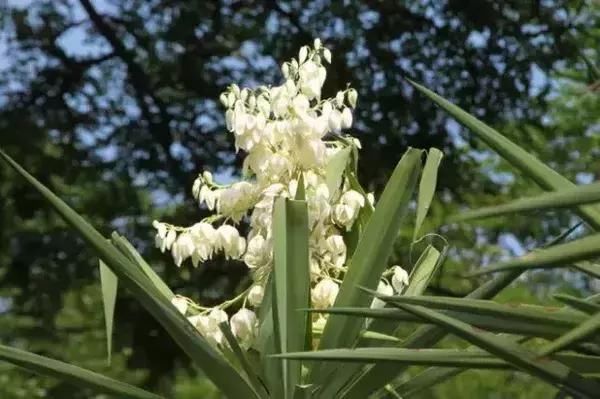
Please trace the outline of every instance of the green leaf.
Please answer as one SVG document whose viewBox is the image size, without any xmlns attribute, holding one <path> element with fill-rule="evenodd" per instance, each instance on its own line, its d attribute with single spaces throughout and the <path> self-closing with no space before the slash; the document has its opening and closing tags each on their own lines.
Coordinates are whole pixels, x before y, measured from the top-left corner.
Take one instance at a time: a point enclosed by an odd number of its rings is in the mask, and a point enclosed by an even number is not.
<svg viewBox="0 0 600 399">
<path fill-rule="evenodd" d="M 468 128 L 496 152 L 524 174 L 532 179 L 546 191 L 556 191 L 576 187 L 573 183 L 534 157 L 531 153 L 517 145 L 486 124 L 425 87 L 412 81 L 408 80 L 411 85 L 417 90 L 428 97 L 451 115 L 459 122 Z M 598 207 L 588 205 L 581 206 L 574 210 L 580 217 L 596 230 L 600 232 L 600 211 Z"/>
<path fill-rule="evenodd" d="M 590 301 L 585 300 L 568 295 L 564 294 L 554 294 L 553 296 L 556 300 L 560 301 L 569 306 L 580 311 L 588 314 L 592 314 L 600 312 L 600 305 L 597 304 Z"/>
<path fill-rule="evenodd" d="M 592 184 L 563 189 L 559 191 L 541 194 L 536 196 L 520 199 L 501 205 L 487 207 L 470 211 L 463 212 L 459 215 L 455 215 L 449 218 L 449 222 L 454 222 L 485 218 L 506 215 L 528 211 L 539 211 L 551 209 L 571 208 L 577 206 L 596 202 L 600 202 L 600 183 Z"/>
<path fill-rule="evenodd" d="M 325 170 L 325 177 L 327 186 L 331 197 L 334 198 L 339 192 L 342 181 L 343 174 L 348 164 L 352 150 L 352 146 L 348 146 L 337 151 L 330 159 Z"/>
<path fill-rule="evenodd" d="M 409 284 L 403 294 L 409 296 L 419 295 L 424 292 L 439 266 L 440 266 L 444 257 L 442 255 L 436 248 L 431 245 L 428 245 L 417 261 L 409 277 Z"/>
<path fill-rule="evenodd" d="M 107 359 L 109 366 L 111 362 L 112 348 L 112 338 L 114 314 L 116 302 L 118 283 L 117 276 L 99 259 L 99 266 L 101 285 L 102 296 L 104 311 L 107 346 Z"/>
<path fill-rule="evenodd" d="M 572 394 L 593 397 L 600 389 L 600 384 L 584 378 L 561 363 L 547 358 L 541 358 L 536 354 L 508 339 L 480 331 L 465 323 L 424 307 L 397 303 L 395 306 L 428 320 L 476 346 L 502 359 L 513 366 L 542 379 L 555 386 L 567 388 Z"/>
<path fill-rule="evenodd" d="M 228 343 L 231 350 L 244 371 L 249 381 L 261 398 L 268 398 L 269 396 L 263 384 L 260 380 L 255 370 L 251 365 L 246 355 L 240 346 L 233 334 L 227 321 L 219 324 L 219 327 Z"/>
<path fill-rule="evenodd" d="M 588 338 L 593 337 L 600 331 L 600 313 L 596 313 L 587 319 L 582 323 L 547 345 L 541 350 L 541 355 L 546 356 L 570 346 L 583 341 Z"/>
<path fill-rule="evenodd" d="M 299 177 L 297 183 L 297 187 L 295 196 L 295 200 L 305 201 L 306 199 L 306 190 L 304 180 L 304 174 L 302 171 L 299 173 Z"/>
<path fill-rule="evenodd" d="M 277 198 L 274 205 L 273 224 L 274 250 L 274 282 L 277 313 L 276 314 L 279 330 L 279 342 L 282 353 L 304 350 L 307 339 L 306 335 L 308 320 L 308 314 L 298 310 L 310 305 L 310 284 L 308 237 L 308 218 L 307 205 L 305 201 L 290 200 L 285 198 Z M 283 361 L 285 397 L 292 397 L 295 385 L 301 384 L 301 364 L 297 362 L 289 362 Z"/>
<path fill-rule="evenodd" d="M 465 369 L 456 368 L 436 367 L 432 367 L 413 377 L 407 381 L 401 381 L 396 384 L 392 384 L 402 395 L 409 396 L 421 390 L 430 388 L 434 385 L 442 382 L 462 372 Z M 563 354 L 558 354 L 554 356 L 560 361 L 574 368 L 588 376 L 594 369 L 587 368 L 587 363 L 585 359 L 580 359 L 575 363 L 568 364 L 568 361 L 557 356 Z M 598 295 L 589 297 L 584 300 L 577 300 L 586 304 L 590 304 L 594 305 L 596 301 L 600 299 L 600 294 Z M 510 337 L 511 340 L 518 342 L 519 337 Z M 468 350 L 471 350 L 475 347 L 469 347 Z"/>
<path fill-rule="evenodd" d="M 375 288 L 385 267 L 408 207 L 420 171 L 422 151 L 410 148 L 401 159 L 388 182 L 373 214 L 370 218 L 350 262 L 334 306 L 369 306 L 371 299 L 368 295 L 356 289 L 357 285 Z M 320 344 L 321 349 L 352 346 L 356 341 L 363 324 L 363 320 L 334 315 L 328 319 Z M 330 366 L 326 366 L 327 370 L 323 370 L 317 365 L 313 365 L 311 372 L 311 381 L 318 381 L 318 385 L 324 385 L 330 373 L 334 371 Z"/>
<path fill-rule="evenodd" d="M 415 227 L 413 237 L 413 241 L 416 240 L 429 209 L 434 196 L 437 183 L 437 176 L 439 166 L 443 157 L 443 153 L 439 150 L 435 148 L 430 148 L 419 185 Z"/>
<path fill-rule="evenodd" d="M 361 342 L 367 341 L 369 340 L 383 342 L 402 342 L 399 338 L 389 335 L 367 330 L 360 331 Z M 314 310 L 315 313 L 336 314 L 346 314 L 342 312 L 329 312 L 326 310 Z M 316 336 L 322 335 L 322 330 L 314 329 L 313 332 Z M 313 311 L 312 308 L 308 310 Z M 355 308 L 358 309 L 363 309 L 361 308 Z"/>
<path fill-rule="evenodd" d="M 283 397 L 283 378 L 281 361 L 270 357 L 271 354 L 281 353 L 278 347 L 278 340 L 276 340 L 275 327 L 276 320 L 274 317 L 273 306 L 274 298 L 273 275 L 270 274 L 265 284 L 263 300 L 258 312 L 258 318 L 260 323 L 257 343 L 262 369 L 262 374 L 272 397 Z"/>
<path fill-rule="evenodd" d="M 169 301 L 175 297 L 175 295 L 172 291 L 145 260 L 141 256 L 127 239 L 115 232 L 112 232 L 111 239 L 112 243 L 130 260 L 135 264 L 139 266 L 142 271 L 147 275 L 158 291 L 160 291 Z"/>
<path fill-rule="evenodd" d="M 207 342 L 187 320 L 165 297 L 155 286 L 145 273 L 112 245 L 96 230 L 86 221 L 59 198 L 0 150 L 0 157 L 37 190 L 69 225 L 74 228 L 96 253 L 99 258 L 116 274 L 120 281 L 153 316 L 192 360 L 196 363 L 224 394 L 231 397 L 254 398 L 256 394 L 251 387 L 224 358 L 218 351 Z"/>
<path fill-rule="evenodd" d="M 0 345 L 0 360 L 5 361 L 37 374 L 60 379 L 74 385 L 86 388 L 90 388 L 98 392 L 114 395 L 119 398 L 144 399 L 159 399 L 162 397 L 136 387 L 107 377 L 102 375 L 73 365 L 25 351 Z"/>
<path fill-rule="evenodd" d="M 371 363 L 382 363 L 387 362 L 400 363 L 412 366 L 432 366 L 451 367 L 471 369 L 511 369 L 516 368 L 513 364 L 481 350 L 449 349 L 413 349 L 384 347 L 379 348 L 333 349 L 327 350 L 281 354 L 275 356 L 290 359 L 297 359 L 315 361 L 325 361 Z M 566 352 L 554 354 L 555 359 L 579 372 L 588 373 L 600 372 L 600 357 L 576 354 Z"/>
<path fill-rule="evenodd" d="M 366 397 L 387 384 L 403 372 L 407 367 L 403 365 L 376 365 L 371 367 L 364 373 L 354 380 L 351 385 L 346 388 L 343 395 L 344 398 L 361 399 Z M 476 289 L 467 296 L 468 298 L 479 299 L 492 298 L 503 289 L 519 277 L 523 273 L 519 270 L 514 270 L 499 274 Z M 433 346 L 446 335 L 446 331 L 436 326 L 430 325 L 426 325 L 420 327 L 405 340 L 402 346 L 408 348 L 419 348 Z M 545 245 L 550 246 L 560 242 L 565 239 L 573 232 L 581 226 L 576 224 L 563 232 L 558 236 Z"/>
<path fill-rule="evenodd" d="M 391 304 L 405 303 L 416 305 L 420 305 L 428 308 L 455 311 L 466 313 L 473 315 L 483 315 L 492 316 L 500 320 L 520 320 L 533 323 L 544 323 L 548 325 L 565 326 L 569 327 L 580 323 L 585 320 L 580 314 L 568 311 L 563 311 L 562 308 L 523 304 L 501 304 L 493 301 L 464 298 L 460 298 L 437 296 L 388 296 L 381 299 Z"/>
<path fill-rule="evenodd" d="M 487 274 L 500 271 L 515 270 L 525 270 L 530 269 L 560 267 L 570 263 L 591 259 L 600 256 L 600 234 L 595 234 L 566 243 L 557 245 L 545 249 L 531 252 L 521 257 L 493 264 L 471 274 L 473 276 Z"/>
<path fill-rule="evenodd" d="M 461 310 L 442 310 L 444 314 L 480 328 L 489 331 L 549 338 L 556 338 L 575 326 L 584 319 L 581 315 L 559 312 L 548 314 L 546 308 L 540 307 L 541 314 L 532 316 L 530 311 L 523 312 L 517 309 L 500 309 L 493 311 L 488 310 L 480 312 L 470 312 L 467 307 Z M 378 320 L 392 320 L 400 322 L 423 323 L 428 323 L 403 310 L 391 308 L 374 309 L 364 308 L 332 308 L 332 309 L 313 311 L 319 313 L 347 315 L 357 317 L 366 317 Z"/>
</svg>

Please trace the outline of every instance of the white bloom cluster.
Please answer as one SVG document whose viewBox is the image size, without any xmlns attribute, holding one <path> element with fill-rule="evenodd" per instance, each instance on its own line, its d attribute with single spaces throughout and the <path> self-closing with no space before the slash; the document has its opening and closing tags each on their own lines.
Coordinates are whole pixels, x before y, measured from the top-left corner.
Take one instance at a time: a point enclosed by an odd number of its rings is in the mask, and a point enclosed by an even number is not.
<svg viewBox="0 0 600 399">
<path fill-rule="evenodd" d="M 229 185 L 218 185 L 210 172 L 204 172 L 195 181 L 192 191 L 195 198 L 215 214 L 190 227 L 179 227 L 155 221 L 157 248 L 170 251 L 178 267 L 189 258 L 195 266 L 221 252 L 226 258 L 242 260 L 251 271 L 255 283 L 238 297 L 216 308 L 194 307 L 201 312 L 188 318 L 201 333 L 215 343 L 222 346 L 223 338 L 218 325 L 227 319 L 224 308 L 238 301 L 243 301 L 243 308 L 229 320 L 233 333 L 246 346 L 250 346 L 256 334 L 257 323 L 256 314 L 245 305 L 256 308 L 262 301 L 266 279 L 272 269 L 273 249 L 272 214 L 275 197 L 295 197 L 299 182 L 303 180 L 309 216 L 309 241 L 312 305 L 317 308 L 326 308 L 334 304 L 345 269 L 347 250 L 342 234 L 352 228 L 362 208 L 374 202 L 372 195 L 365 196 L 351 188 L 345 177 L 334 191 L 329 189 L 326 178 L 326 167 L 333 156 L 348 146 L 360 147 L 358 140 L 341 136 L 342 130 L 350 128 L 353 122 L 352 109 L 356 106 L 357 92 L 351 88 L 338 92 L 334 98 L 321 99 L 321 91 L 327 75 L 324 62 L 331 63 L 331 52 L 317 39 L 312 47 L 305 46 L 301 48 L 297 59 L 284 63 L 281 70 L 286 82 L 279 86 L 243 90 L 233 83 L 219 98 L 226 109 L 225 118 L 227 129 L 234 135 L 236 151 L 243 150 L 246 154 L 243 165 L 243 180 Z M 234 226 L 244 219 L 249 223 L 249 232 L 244 238 Z M 184 314 L 188 313 L 188 299 L 184 308 L 179 298 L 173 304 Z M 402 276 L 394 274 L 392 285 L 407 282 Z"/>
</svg>

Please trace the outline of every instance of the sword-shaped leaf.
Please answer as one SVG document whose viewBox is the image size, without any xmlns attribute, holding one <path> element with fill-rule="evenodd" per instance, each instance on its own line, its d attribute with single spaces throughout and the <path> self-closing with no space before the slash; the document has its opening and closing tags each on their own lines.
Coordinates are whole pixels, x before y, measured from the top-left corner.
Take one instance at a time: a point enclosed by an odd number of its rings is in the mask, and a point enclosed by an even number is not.
<svg viewBox="0 0 600 399">
<path fill-rule="evenodd" d="M 468 128 L 497 153 L 525 175 L 532 179 L 546 191 L 557 191 L 575 187 L 575 184 L 570 181 L 533 156 L 530 152 L 520 147 L 486 124 L 427 88 L 415 82 L 408 80 L 411 85 L 417 90 L 428 97 L 462 124 Z M 574 211 L 594 229 L 600 232 L 600 211 L 598 207 L 590 205 L 576 207 Z"/>
<path fill-rule="evenodd" d="M 426 161 L 419 185 L 415 226 L 413 236 L 413 240 L 416 240 L 421 229 L 422 225 L 429 210 L 436 189 L 438 169 L 444 154 L 439 150 L 435 148 L 431 148 L 428 152 Z"/>
<path fill-rule="evenodd" d="M 273 225 L 274 247 L 274 279 L 276 311 L 280 348 L 282 353 L 304 350 L 307 341 L 306 337 L 308 318 L 308 314 L 298 311 L 310 305 L 310 284 L 308 238 L 308 220 L 307 205 L 305 201 L 291 200 L 282 197 L 277 199 L 274 206 Z M 297 362 L 291 362 L 283 361 L 283 380 L 285 397 L 292 397 L 295 386 L 301 383 L 301 364 Z"/>
<path fill-rule="evenodd" d="M 118 282 L 117 276 L 106 266 L 101 259 L 99 262 L 99 268 L 101 284 L 102 298 L 104 311 L 105 325 L 107 344 L 107 359 L 109 366 L 111 362 L 112 346 L 112 339 L 114 315 L 117 294 Z"/>
<path fill-rule="evenodd" d="M 119 398 L 138 399 L 161 399 L 162 397 L 133 386 L 76 366 L 29 352 L 1 345 L 0 346 L 0 360 L 5 361 L 35 373 L 42 375 L 60 379 L 67 382 L 81 387 L 90 388 L 96 391 L 114 395 Z"/>
</svg>

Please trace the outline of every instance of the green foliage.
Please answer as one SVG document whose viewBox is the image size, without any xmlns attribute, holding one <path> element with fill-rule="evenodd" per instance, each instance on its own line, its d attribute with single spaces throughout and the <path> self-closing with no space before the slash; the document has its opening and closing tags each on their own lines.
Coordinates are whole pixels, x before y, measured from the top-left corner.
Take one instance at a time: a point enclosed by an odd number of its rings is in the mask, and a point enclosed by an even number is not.
<svg viewBox="0 0 600 399">
<path fill-rule="evenodd" d="M 210 2 L 159 2 L 151 8 L 145 0 L 118 3 L 103 16 L 129 50 L 115 53 L 114 42 L 80 56 L 66 51 L 63 40 L 79 22 L 77 12 L 67 16 L 60 2 L 32 2 L 29 10 L 1 12 L 18 33 L 11 37 L 10 65 L 0 79 L 3 95 L 0 119 L 0 141 L 27 169 L 69 202 L 103 232 L 118 227 L 170 285 L 210 300 L 235 289 L 240 279 L 239 270 L 210 267 L 201 273 L 184 271 L 176 278 L 146 246 L 151 239 L 146 230 L 154 212 L 149 190 L 159 188 L 179 195 L 199 163 L 225 169 L 234 161 L 216 123 L 190 123 L 198 111 L 211 116 L 211 102 L 221 87 L 240 75 L 249 80 L 266 75 L 260 63 L 248 63 L 239 70 L 222 68 L 211 61 L 225 56 L 243 61 L 248 56 L 241 47 L 257 43 L 256 55 L 273 54 L 276 59 L 309 40 L 312 32 L 321 32 L 333 19 L 343 21 L 344 29 L 331 29 L 331 41 L 339 44 L 336 50 L 350 58 L 364 50 L 363 40 L 376 44 L 349 66 L 336 65 L 335 79 L 360 83 L 361 140 L 364 147 L 360 180 L 372 182 L 368 190 L 379 189 L 407 144 L 419 148 L 440 147 L 447 153 L 439 180 L 444 196 L 435 200 L 421 230 L 430 231 L 443 223 L 445 215 L 538 194 L 537 188 L 505 162 L 474 157 L 483 151 L 474 140 L 461 148 L 442 113 L 403 84 L 396 68 L 403 64 L 404 72 L 498 126 L 511 139 L 573 181 L 590 181 L 598 169 L 597 93 L 575 45 L 593 61 L 598 34 L 591 9 L 571 2 L 549 2 L 534 7 L 505 3 L 486 9 L 460 1 L 438 6 L 422 1 L 403 8 L 388 2 L 322 8 L 315 2 L 299 9 L 290 1 L 280 6 L 234 2 L 215 5 Z M 3 306 L 0 333 L 2 342 L 68 361 L 174 397 L 217 397 L 214 387 L 203 378 L 176 367 L 188 367 L 181 354 L 162 329 L 135 304 L 128 292 L 120 292 L 112 368 L 107 370 L 103 357 L 106 347 L 99 290 L 86 287 L 94 278 L 97 262 L 65 228 L 64 223 L 44 209 L 44 204 L 7 169 L 0 168 L 0 271 Z M 481 280 L 463 278 L 476 267 L 507 255 L 495 239 L 510 230 L 525 248 L 533 248 L 572 222 L 573 213 L 566 211 L 478 222 L 476 228 L 463 224 L 442 228 L 452 246 L 450 255 L 429 284 L 428 294 L 465 295 L 481 284 Z M 556 389 L 518 372 L 470 371 L 416 395 L 441 398 L 468 397 L 552 397 Z M 549 292 L 565 291 L 579 297 L 590 291 L 594 279 L 560 271 L 527 272 L 523 282 L 505 289 L 496 300 L 545 304 Z M 70 389 L 56 380 L 36 378 L 1 364 L 0 397 L 92 397 L 88 390 Z M 561 72 L 559 89 L 546 107 L 542 94 L 532 97 L 531 65 L 547 72 L 565 60 L 572 69 Z M 82 27 L 88 31 L 90 42 L 105 43 L 94 22 L 84 13 Z M 171 202 L 159 210 L 179 220 L 193 218 Z M 480 47 L 468 45 L 471 34 L 484 31 L 492 34 Z M 412 266 L 402 241 L 395 262 Z M 32 74 L 27 66 L 41 57 L 48 61 Z M 583 34 L 574 38 L 562 33 L 566 23 Z M 538 33 L 520 33 L 525 26 L 549 26 Z M 194 37 L 197 29 L 211 39 L 198 44 Z M 127 116 L 123 104 L 131 104 L 140 111 Z M 14 81 L 25 90 L 5 94 Z M 264 21 L 270 18 L 280 27 L 273 33 Z M 85 96 L 83 87 L 94 87 L 96 98 Z M 105 158 L 97 154 L 115 149 L 118 156 Z M 175 387 L 161 387 L 176 373 Z M 95 132 L 91 145 L 81 130 Z M 81 107 L 83 96 L 92 100 L 89 108 Z M 163 13 L 178 16 L 167 22 L 160 18 Z M 141 187 L 131 181 L 146 174 Z M 376 18 L 357 18 L 361 11 Z M 84 305 L 79 298 L 96 298 Z M 507 119 L 516 119 L 509 125 L 500 125 Z M 498 183 L 495 176 L 510 177 Z M 25 18 L 29 12 L 41 18 Z M 172 151 L 177 146 L 187 153 Z"/>
<path fill-rule="evenodd" d="M 276 201 L 273 218 L 275 241 L 273 278 L 267 288 L 271 310 L 263 313 L 261 334 L 272 347 L 261 346 L 271 359 L 263 357 L 264 373 L 255 371 L 226 324 L 220 326 L 229 344 L 220 354 L 201 337 L 170 303 L 172 295 L 131 246 L 117 247 L 107 241 L 87 222 L 4 153 L 0 151 L 2 159 L 35 188 L 96 252 L 103 262 L 122 282 L 226 396 L 233 397 L 338 397 L 351 398 L 384 392 L 416 393 L 457 374 L 463 369 L 514 369 L 526 373 L 577 397 L 592 398 L 600 388 L 594 378 L 600 371 L 600 357 L 596 356 L 600 316 L 591 305 L 600 300 L 597 296 L 588 297 L 590 316 L 571 310 L 528 305 L 516 307 L 478 298 L 491 298 L 531 267 L 563 267 L 573 262 L 589 261 L 598 256 L 597 235 L 590 235 L 563 244 L 559 243 L 571 230 L 555 239 L 548 247 L 485 269 L 503 272 L 463 299 L 423 296 L 443 256 L 430 244 L 414 266 L 411 283 L 401 296 L 389 296 L 373 291 L 390 255 L 421 171 L 420 151 L 409 149 L 399 162 L 378 203 L 363 229 L 334 306 L 326 311 L 329 315 L 319 341 L 319 350 L 312 352 L 312 332 L 308 327 L 309 314 L 300 312 L 310 301 L 308 253 L 308 212 L 302 189 L 295 200 L 281 198 Z M 485 124 L 422 86 L 412 84 L 465 124 L 508 160 L 546 189 L 573 191 L 570 182 Z M 156 397 L 150 393 L 71 365 L 3 346 L 0 351 L 2 359 L 30 370 L 128 397 Z M 438 162 L 434 161 L 435 168 L 428 161 L 421 181 L 428 193 L 419 195 L 416 236 L 431 199 Z M 390 325 L 369 322 L 367 331 L 365 320 L 382 319 L 422 324 L 399 341 L 384 338 Z M 105 271 L 102 282 L 108 334 L 112 332 L 111 314 L 117 279 L 108 279 Z M 561 202 L 597 230 L 600 218 L 594 205 Z M 465 350 L 432 349 L 448 332 L 472 345 Z M 391 384 L 408 366 L 431 366 L 412 381 Z M 356 367 L 330 367 L 332 361 L 348 361 L 371 365 L 362 372 Z M 369 309 L 370 298 L 367 294 L 375 296 L 388 304 L 384 309 Z M 355 347 L 372 338 L 382 346 Z M 226 360 L 229 353 L 237 360 L 236 365 Z M 548 343 L 535 344 L 542 339 L 549 339 Z M 568 299 L 572 305 L 580 302 Z"/>
</svg>

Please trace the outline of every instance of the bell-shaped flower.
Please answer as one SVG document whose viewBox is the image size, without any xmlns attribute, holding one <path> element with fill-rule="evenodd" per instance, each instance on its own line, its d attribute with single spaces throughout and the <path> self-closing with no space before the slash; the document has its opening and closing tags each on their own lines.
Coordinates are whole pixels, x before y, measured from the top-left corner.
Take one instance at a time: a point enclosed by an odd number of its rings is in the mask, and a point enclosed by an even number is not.
<svg viewBox="0 0 600 399">
<path fill-rule="evenodd" d="M 173 245 L 171 249 L 172 255 L 177 266 L 181 266 L 182 262 L 188 258 L 192 256 L 195 251 L 195 245 L 192 236 L 189 232 L 182 232 L 177 239 Z"/>
<path fill-rule="evenodd" d="M 244 257 L 244 261 L 248 267 L 252 269 L 264 266 L 269 264 L 272 257 L 271 252 L 271 246 L 269 242 L 261 235 L 257 234 L 248 241 L 247 249 Z"/>
<path fill-rule="evenodd" d="M 408 274 L 404 269 L 399 266 L 393 266 L 391 270 L 393 273 L 391 281 L 392 285 L 394 289 L 397 293 L 401 293 L 404 287 L 409 284 L 409 278 Z"/>
<path fill-rule="evenodd" d="M 352 125 L 353 117 L 352 119 L 352 114 L 349 108 L 345 107 L 342 112 L 341 115 L 341 126 L 343 129 L 347 129 L 351 127 Z"/>
<path fill-rule="evenodd" d="M 199 262 L 203 262 L 212 257 L 217 239 L 217 232 L 211 224 L 203 222 L 194 224 L 190 229 L 190 233 L 194 242 L 195 250 L 192 256 L 192 261 L 195 267 Z"/>
<path fill-rule="evenodd" d="M 221 249 L 222 249 L 227 259 L 239 259 L 243 254 L 246 248 L 246 243 L 244 238 L 240 236 L 238 231 L 234 226 L 223 224 L 217 230 L 217 239 L 216 246 Z"/>
<path fill-rule="evenodd" d="M 188 300 L 185 298 L 178 296 L 174 296 L 176 297 L 172 298 L 171 302 L 176 309 L 182 314 L 185 315 L 187 311 L 188 307 Z"/>
<path fill-rule="evenodd" d="M 253 285 L 250 289 L 247 296 L 248 301 L 251 305 L 255 307 L 259 306 L 262 302 L 264 295 L 264 288 L 260 285 Z"/>
<path fill-rule="evenodd" d="M 230 319 L 231 330 L 235 337 L 237 337 L 243 347 L 248 348 L 251 346 L 258 332 L 258 320 L 254 312 L 246 308 L 242 308 L 235 314 Z"/>
<path fill-rule="evenodd" d="M 332 280 L 328 278 L 324 278 L 316 284 L 314 288 L 311 291 L 311 298 L 313 306 L 318 309 L 324 309 L 330 307 L 334 304 L 336 298 L 339 291 L 339 287 L 337 283 Z"/>
</svg>

